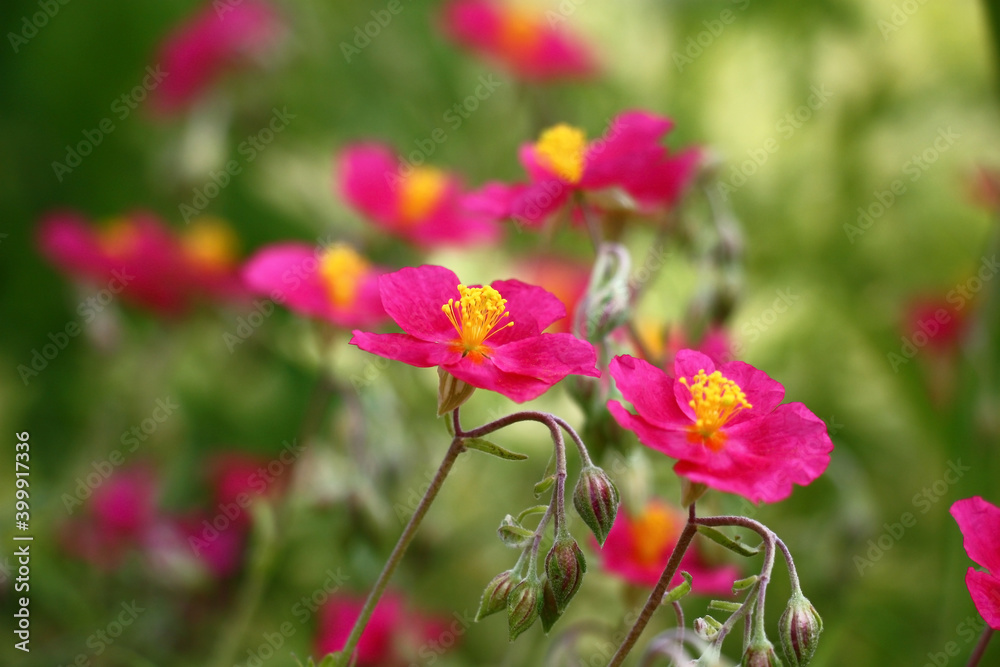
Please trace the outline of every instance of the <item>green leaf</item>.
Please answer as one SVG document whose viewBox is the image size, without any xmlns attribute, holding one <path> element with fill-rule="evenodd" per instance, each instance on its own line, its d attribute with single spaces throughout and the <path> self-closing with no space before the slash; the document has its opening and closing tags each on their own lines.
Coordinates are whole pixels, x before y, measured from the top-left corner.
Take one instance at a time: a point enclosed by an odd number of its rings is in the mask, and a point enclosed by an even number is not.
<svg viewBox="0 0 1000 667">
<path fill-rule="evenodd" d="M 682 570 L 681 575 L 685 581 L 665 593 L 661 601 L 661 604 L 671 604 L 679 600 L 688 594 L 691 590 L 692 576 L 688 573 Z"/>
<path fill-rule="evenodd" d="M 555 475 L 549 475 L 543 479 L 534 486 L 534 496 L 537 498 L 544 494 L 553 484 L 555 480 Z"/>
<path fill-rule="evenodd" d="M 755 547 L 750 547 L 729 537 L 720 531 L 708 526 L 699 525 L 697 528 L 698 532 L 715 542 L 739 555 L 746 557 L 750 557 L 759 554 L 759 548 Z"/>
<path fill-rule="evenodd" d="M 535 537 L 535 532 L 522 527 L 510 514 L 506 515 L 498 529 L 498 534 L 502 542 L 509 547 L 522 549 L 528 546 Z"/>
<path fill-rule="evenodd" d="M 463 444 L 468 448 L 477 450 L 505 460 L 524 460 L 529 457 L 526 455 L 510 451 L 484 438 L 471 438 L 463 440 Z"/>
<path fill-rule="evenodd" d="M 742 607 L 742 603 L 737 603 L 728 601 L 716 600 L 711 600 L 708 605 L 709 610 L 721 611 L 731 613 L 738 611 Z"/>
<path fill-rule="evenodd" d="M 547 505 L 535 505 L 537 506 L 530 507 L 524 510 L 516 517 L 516 520 L 519 524 L 526 517 L 533 514 L 541 514 L 548 510 L 549 506 Z"/>
</svg>

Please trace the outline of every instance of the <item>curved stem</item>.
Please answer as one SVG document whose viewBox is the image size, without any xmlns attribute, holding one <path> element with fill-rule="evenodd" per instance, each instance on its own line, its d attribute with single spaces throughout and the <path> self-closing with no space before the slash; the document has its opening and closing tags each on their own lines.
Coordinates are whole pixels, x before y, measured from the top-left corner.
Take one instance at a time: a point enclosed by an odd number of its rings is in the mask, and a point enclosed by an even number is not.
<svg viewBox="0 0 1000 667">
<path fill-rule="evenodd" d="M 783 541 L 776 535 L 774 535 L 775 542 L 783 554 L 788 570 L 791 587 L 793 594 L 797 593 L 801 594 L 801 587 L 793 559 L 789 550 Z"/>
<path fill-rule="evenodd" d="M 679 537 L 668 562 L 660 578 L 643 607 L 637 620 L 608 664 L 608 667 L 616 667 L 622 664 L 627 656 L 634 646 L 656 610 L 661 604 L 662 598 L 680 565 L 680 561 L 690 545 L 697 530 L 695 511 L 695 503 L 691 503 L 689 510 L 689 518 Z"/>
<path fill-rule="evenodd" d="M 396 544 L 366 601 L 364 606 L 341 652 L 338 665 L 350 665 L 352 655 L 373 612 L 396 568 L 401 560 L 421 523 L 457 458 L 465 449 L 462 436 L 456 435 L 429 486 Z M 456 426 L 456 434 L 458 434 L 458 408 L 453 413 L 453 422 Z"/>
<path fill-rule="evenodd" d="M 555 415 L 551 415 L 553 421 L 569 434 L 576 445 L 584 467 L 591 466 L 594 464 L 582 439 L 576 431 L 563 419 Z"/>
<path fill-rule="evenodd" d="M 977 667 L 986 650 L 994 631 L 990 626 L 987 626 L 980 638 L 973 652 L 970 657 L 967 667 Z"/>
</svg>

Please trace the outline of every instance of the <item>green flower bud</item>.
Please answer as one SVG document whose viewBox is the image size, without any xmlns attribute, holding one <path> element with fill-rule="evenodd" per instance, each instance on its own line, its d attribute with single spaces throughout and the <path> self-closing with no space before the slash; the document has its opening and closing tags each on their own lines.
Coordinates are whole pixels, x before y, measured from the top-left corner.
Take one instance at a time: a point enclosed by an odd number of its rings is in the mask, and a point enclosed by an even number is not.
<svg viewBox="0 0 1000 667">
<path fill-rule="evenodd" d="M 488 584 L 483 593 L 480 606 L 475 621 L 479 621 L 492 614 L 506 609 L 509 593 L 518 581 L 513 578 L 513 570 L 509 570 L 499 574 Z"/>
<path fill-rule="evenodd" d="M 782 663 L 775 653 L 773 646 L 770 641 L 763 637 L 759 638 L 755 637 L 751 641 L 746 651 L 743 656 L 741 663 L 742 667 L 782 667 Z"/>
<path fill-rule="evenodd" d="M 547 577 L 542 577 L 542 583 L 543 597 L 539 615 L 542 625 L 543 630 L 547 635 L 554 624 L 563 613 L 556 601 L 556 597 L 551 584 Z"/>
<path fill-rule="evenodd" d="M 583 520 L 592 531 L 600 544 L 603 545 L 616 517 L 619 501 L 619 494 L 617 489 L 605 472 L 600 468 L 591 465 L 584 468 L 581 472 L 579 480 L 574 490 L 573 499 L 574 507 Z"/>
<path fill-rule="evenodd" d="M 779 631 L 781 643 L 786 660 L 793 667 L 804 667 L 810 663 L 818 645 L 819 636 L 823 628 L 822 620 L 812 604 L 797 590 L 792 596 L 779 621 Z"/>
<path fill-rule="evenodd" d="M 511 589 L 507 599 L 507 607 L 509 631 L 509 640 L 513 641 L 526 630 L 538 619 L 543 601 L 543 593 L 540 583 L 536 577 L 522 580 Z"/>
<path fill-rule="evenodd" d="M 545 565 L 546 574 L 554 595 L 557 607 L 560 612 L 564 609 L 581 585 L 586 568 L 586 561 L 583 554 L 576 541 L 570 535 L 558 538 L 546 556 Z"/>
</svg>

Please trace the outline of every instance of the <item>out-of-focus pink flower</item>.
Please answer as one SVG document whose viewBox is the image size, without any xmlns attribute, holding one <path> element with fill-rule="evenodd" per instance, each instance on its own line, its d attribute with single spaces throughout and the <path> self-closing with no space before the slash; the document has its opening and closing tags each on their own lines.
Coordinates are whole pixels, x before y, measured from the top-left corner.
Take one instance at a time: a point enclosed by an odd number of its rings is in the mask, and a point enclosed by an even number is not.
<svg viewBox="0 0 1000 667">
<path fill-rule="evenodd" d="M 591 345 L 565 333 L 547 334 L 542 332 L 555 321 L 565 316 L 565 308 L 557 298 L 543 289 L 517 280 L 494 281 L 489 287 L 462 286 L 453 271 L 437 266 L 408 267 L 380 278 L 380 292 L 385 310 L 406 333 L 374 334 L 356 330 L 350 343 L 374 354 L 420 367 L 436 366 L 471 386 L 498 392 L 519 403 L 536 398 L 570 373 L 597 377 L 596 354 Z"/>
<path fill-rule="evenodd" d="M 404 167 L 390 149 L 380 144 L 367 143 L 350 146 L 339 156 L 339 188 L 342 195 L 350 204 L 383 229 L 422 247 L 433 247 L 443 245 L 464 245 L 494 241 L 499 238 L 501 231 L 496 219 L 469 205 L 458 178 L 439 169 L 427 166 Z"/>
<path fill-rule="evenodd" d="M 208 4 L 169 34 L 160 45 L 155 61 L 164 75 L 152 90 L 151 101 L 155 111 L 164 115 L 177 113 L 191 106 L 228 71 L 261 61 L 275 49 L 285 31 L 285 26 L 272 6 L 259 0 L 242 0 L 238 2 L 216 2 Z"/>
<path fill-rule="evenodd" d="M 957 348 L 966 330 L 967 320 L 960 310 L 956 310 L 956 304 L 940 297 L 929 297 L 916 300 L 911 304 L 906 317 L 906 334 L 915 341 L 918 337 L 924 340 L 919 346 L 941 353 L 953 351 Z"/>
<path fill-rule="evenodd" d="M 357 667 L 403 667 L 416 657 L 419 648 L 428 642 L 436 640 L 443 646 L 442 636 L 450 631 L 454 642 L 456 633 L 450 630 L 444 620 L 407 610 L 404 599 L 395 593 L 387 592 L 380 598 L 356 648 Z M 366 601 L 363 597 L 339 596 L 330 600 L 321 608 L 316 643 L 316 650 L 319 656 L 341 651 Z"/>
<path fill-rule="evenodd" d="M 640 586 L 655 586 L 664 570 L 686 520 L 685 515 L 658 499 L 650 499 L 640 513 L 634 516 L 620 510 L 600 552 L 603 568 L 622 577 L 629 583 Z M 706 595 L 730 595 L 733 581 L 740 577 L 740 570 L 733 565 L 712 566 L 706 562 L 693 543 L 683 557 L 678 571 L 670 585 L 674 586 L 682 582 L 680 571 L 686 571 L 693 576 L 692 591 Z"/>
<path fill-rule="evenodd" d="M 1000 212 L 1000 173 L 997 169 L 979 165 L 973 178 L 972 187 L 972 199 L 994 213 Z"/>
<path fill-rule="evenodd" d="M 555 256 L 537 256 L 518 262 L 517 275 L 524 277 L 528 283 L 537 285 L 556 296 L 564 305 L 568 315 L 549 326 L 546 331 L 556 333 L 562 332 L 571 333 L 576 309 L 585 294 L 588 286 L 591 267 L 581 261 Z"/>
<path fill-rule="evenodd" d="M 265 295 L 299 313 L 328 321 L 340 327 L 373 326 L 387 320 L 378 289 L 378 277 L 387 270 L 373 265 L 347 244 L 336 244 L 320 249 L 301 243 L 290 242 L 272 245 L 259 250 L 246 264 L 243 271 L 244 282 L 252 292 Z"/>
<path fill-rule="evenodd" d="M 534 13 L 493 0 L 454 0 L 443 8 L 443 28 L 447 35 L 458 44 L 469 49 L 511 71 L 514 75 L 527 80 L 545 80 L 588 77 L 596 74 L 597 67 L 592 53 L 584 42 L 551 22 L 540 12 Z"/>
<path fill-rule="evenodd" d="M 964 538 L 964 548 L 971 559 L 987 570 L 984 572 L 971 567 L 967 570 L 966 583 L 977 610 L 990 627 L 995 630 L 1000 630 L 1000 508 L 978 496 L 956 501 L 949 510 L 958 524 Z"/>
<path fill-rule="evenodd" d="M 785 394 L 783 386 L 759 370 L 739 360 L 717 365 L 707 356 L 694 350 L 681 350 L 676 356 L 674 367 L 675 379 L 647 362 L 626 355 L 613 358 L 609 370 L 624 398 L 632 404 L 637 413 L 632 414 L 618 401 L 609 401 L 608 408 L 621 426 L 636 433 L 641 443 L 678 460 L 673 471 L 693 482 L 727 492 L 739 494 L 755 502 L 777 502 L 791 495 L 793 484 L 808 485 L 827 468 L 833 446 L 824 423 L 801 403 L 779 404 Z"/>
<path fill-rule="evenodd" d="M 224 514 L 237 526 L 244 526 L 250 521 L 249 508 L 256 497 L 280 494 L 286 486 L 289 474 L 275 476 L 268 471 L 269 461 L 264 458 L 234 451 L 220 454 L 211 459 L 207 466 L 210 484 L 214 492 L 215 510 Z M 285 470 L 284 463 L 281 471 Z"/>
<path fill-rule="evenodd" d="M 481 210 L 489 200 L 497 211 L 503 211 L 521 225 L 538 226 L 561 209 L 577 192 L 592 195 L 598 208 L 605 207 L 608 201 L 618 202 L 616 206 L 633 209 L 643 214 L 669 208 L 677 202 L 694 177 L 700 157 L 698 149 L 688 149 L 672 156 L 661 142 L 674 123 L 667 118 L 640 111 L 627 111 L 612 119 L 605 137 L 588 143 L 583 130 L 561 123 L 544 131 L 538 141 L 521 147 L 520 159 L 530 178 L 530 183 L 507 186 L 491 182 L 476 193 L 476 201 Z"/>
<path fill-rule="evenodd" d="M 127 300 L 165 315 L 176 315 L 186 310 L 196 301 L 208 299 L 238 299 L 243 294 L 236 274 L 235 235 L 219 220 L 197 220 L 183 235 L 176 235 L 152 213 L 139 211 L 114 220 L 99 230 L 91 226 L 86 219 L 74 212 L 62 211 L 47 215 L 40 224 L 38 236 L 41 251 L 53 264 L 73 277 L 97 284 Z"/>
</svg>

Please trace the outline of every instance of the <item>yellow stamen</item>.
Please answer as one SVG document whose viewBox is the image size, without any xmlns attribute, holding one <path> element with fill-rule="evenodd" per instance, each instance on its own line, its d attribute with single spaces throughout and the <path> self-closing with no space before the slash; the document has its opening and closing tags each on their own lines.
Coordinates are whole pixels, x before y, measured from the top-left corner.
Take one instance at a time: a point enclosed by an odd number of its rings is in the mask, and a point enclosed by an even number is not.
<svg viewBox="0 0 1000 667">
<path fill-rule="evenodd" d="M 715 371 L 708 376 L 702 368 L 693 378 L 693 384 L 689 384 L 686 378 L 680 378 L 680 382 L 688 388 L 692 397 L 689 405 L 695 410 L 696 422 L 689 428 L 689 441 L 706 445 L 713 451 L 719 451 L 724 445 L 727 436 L 721 429 L 739 410 L 752 408 L 738 384 L 724 377 L 719 371 Z"/>
<path fill-rule="evenodd" d="M 460 300 L 457 305 L 453 298 L 441 307 L 459 335 L 453 342 L 453 346 L 478 363 L 484 355 L 488 355 L 492 350 L 483 342 L 502 329 L 514 325 L 512 321 L 501 324 L 500 322 L 511 315 L 505 309 L 506 300 L 502 298 L 498 291 L 489 286 L 474 288 L 459 285 Z"/>
<path fill-rule="evenodd" d="M 444 194 L 448 184 L 447 175 L 439 169 L 428 167 L 415 167 L 412 172 L 402 179 L 399 206 L 399 212 L 402 219 L 405 223 L 414 223 L 420 221 L 433 211 Z"/>
<path fill-rule="evenodd" d="M 585 133 L 581 130 L 565 124 L 559 124 L 544 131 L 534 146 L 535 151 L 540 161 L 545 166 L 553 171 L 563 179 L 572 184 L 578 183 L 583 174 L 585 158 L 585 153 L 587 146 Z"/>
<path fill-rule="evenodd" d="M 138 232 L 134 223 L 126 218 L 114 218 L 106 223 L 104 227 L 99 233 L 99 243 L 101 247 L 107 254 L 117 258 L 123 257 L 133 250 L 138 240 Z"/>
<path fill-rule="evenodd" d="M 226 269 L 236 265 L 237 259 L 238 238 L 226 222 L 221 219 L 213 217 L 201 217 L 196 220 L 182 238 L 181 242 L 188 257 L 197 263 L 209 268 Z"/>
<path fill-rule="evenodd" d="M 678 523 L 673 512 L 662 503 L 655 501 L 650 501 L 644 510 L 633 521 L 631 528 L 633 547 L 632 557 L 639 564 L 643 566 L 662 566 L 664 559 L 672 548 L 678 534 Z"/>
<path fill-rule="evenodd" d="M 505 52 L 516 58 L 529 56 L 539 42 L 542 36 L 542 31 L 540 23 L 534 13 L 519 9 L 510 9 L 502 14 L 500 29 L 500 42 Z"/>
<path fill-rule="evenodd" d="M 324 282 L 330 299 L 334 305 L 340 308 L 350 307 L 354 303 L 363 278 L 370 272 L 370 263 L 346 244 L 335 244 L 329 248 L 325 250 L 320 259 L 320 274 Z"/>
</svg>

